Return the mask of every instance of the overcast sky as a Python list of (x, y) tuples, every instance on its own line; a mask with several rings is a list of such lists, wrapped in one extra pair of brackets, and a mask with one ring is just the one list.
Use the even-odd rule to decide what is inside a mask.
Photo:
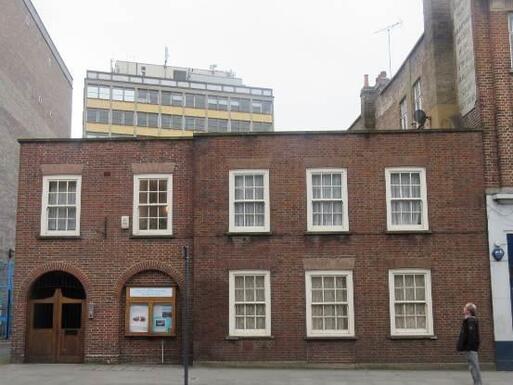
[(363, 73), (369, 73), (372, 83), (379, 71), (388, 69), (387, 33), (374, 33), (378, 30), (402, 20), (402, 25), (392, 32), (393, 70), (397, 69), (423, 32), (422, 0), (255, 0), (32, 0), (74, 79), (72, 135), (76, 137), (81, 136), (82, 129), (83, 81), (87, 69), (109, 71), (111, 59), (118, 59), (163, 64), (166, 45), (170, 49), (170, 65), (204, 68), (216, 63), (219, 69), (233, 70), (247, 85), (273, 88), (275, 97), (275, 130), (325, 130), (346, 129), (360, 113), (359, 93), (363, 83)]

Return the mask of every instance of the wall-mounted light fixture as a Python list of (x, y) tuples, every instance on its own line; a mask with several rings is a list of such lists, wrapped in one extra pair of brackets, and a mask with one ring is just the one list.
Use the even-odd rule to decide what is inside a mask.
[(504, 250), (499, 244), (495, 244), (492, 253), (492, 257), (498, 262), (502, 261), (505, 255), (505, 251)]

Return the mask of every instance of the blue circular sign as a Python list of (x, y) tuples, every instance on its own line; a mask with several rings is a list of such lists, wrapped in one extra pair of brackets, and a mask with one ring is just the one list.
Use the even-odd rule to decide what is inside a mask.
[(497, 246), (496, 246), (492, 252), (492, 255), (497, 262), (498, 260), (498, 262), (502, 260), (505, 254), (504, 250), (501, 247)]

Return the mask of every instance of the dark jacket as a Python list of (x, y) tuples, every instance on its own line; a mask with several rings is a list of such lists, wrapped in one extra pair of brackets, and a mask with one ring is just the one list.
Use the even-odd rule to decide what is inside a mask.
[(457, 351), (478, 351), (480, 342), (479, 331), (479, 326), (477, 318), (473, 316), (470, 316), (463, 321), (457, 345)]

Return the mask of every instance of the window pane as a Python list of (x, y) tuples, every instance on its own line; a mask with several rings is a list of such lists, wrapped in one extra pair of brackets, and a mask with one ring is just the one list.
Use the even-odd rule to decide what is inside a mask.
[(90, 98), (97, 98), (99, 97), (99, 93), (98, 88), (97, 86), (88, 86), (87, 89), (87, 97)]
[(265, 305), (263, 304), (258, 304), (260, 305), (256, 305), (256, 315), (261, 315), (259, 316), (265, 315)]
[(135, 100), (135, 90), (131, 89), (126, 89), (124, 93), (124, 100), (130, 102), (136, 101)]
[(99, 95), (100, 99), (110, 99), (110, 88), (106, 87), (99, 87)]
[(336, 290), (336, 301), (339, 302), (347, 302), (347, 291), (345, 290)]
[(240, 276), (236, 276), (235, 279), (235, 288), (244, 288), (244, 277)]
[(67, 212), (67, 218), (72, 220), (76, 219), (76, 208), (74, 207), (68, 207)]
[(112, 91), (112, 99), (118, 101), (122, 101), (123, 99), (124, 94), (123, 89), (117, 88), (113, 88)]
[(48, 230), (57, 230), (57, 220), (55, 219), (49, 219), (48, 222)]
[(235, 289), (235, 301), (244, 301), (244, 290), (242, 289)]
[(246, 276), (245, 279), (245, 288), (248, 289), (253, 289), (255, 286), (255, 277), (253, 276)]
[(257, 288), (264, 288), (265, 277), (263, 276), (256, 276), (255, 280), (255, 284)]
[(323, 280), (324, 288), (334, 288), (334, 277), (324, 277)]
[(256, 329), (265, 329), (265, 317), (257, 317), (256, 320)]
[(150, 215), (150, 207), (148, 206), (140, 206), (139, 209), (139, 217), (142, 218), (148, 218)]
[(256, 292), (256, 301), (265, 301), (265, 290), (263, 289), (257, 289)]
[(312, 290), (312, 302), (316, 303), (320, 303), (323, 302), (323, 291), (321, 290)]
[(312, 329), (315, 330), (323, 330), (323, 319), (321, 318), (313, 318), (312, 321)]
[(238, 316), (244, 316), (245, 314), (245, 305), (235, 305), (235, 314)]

